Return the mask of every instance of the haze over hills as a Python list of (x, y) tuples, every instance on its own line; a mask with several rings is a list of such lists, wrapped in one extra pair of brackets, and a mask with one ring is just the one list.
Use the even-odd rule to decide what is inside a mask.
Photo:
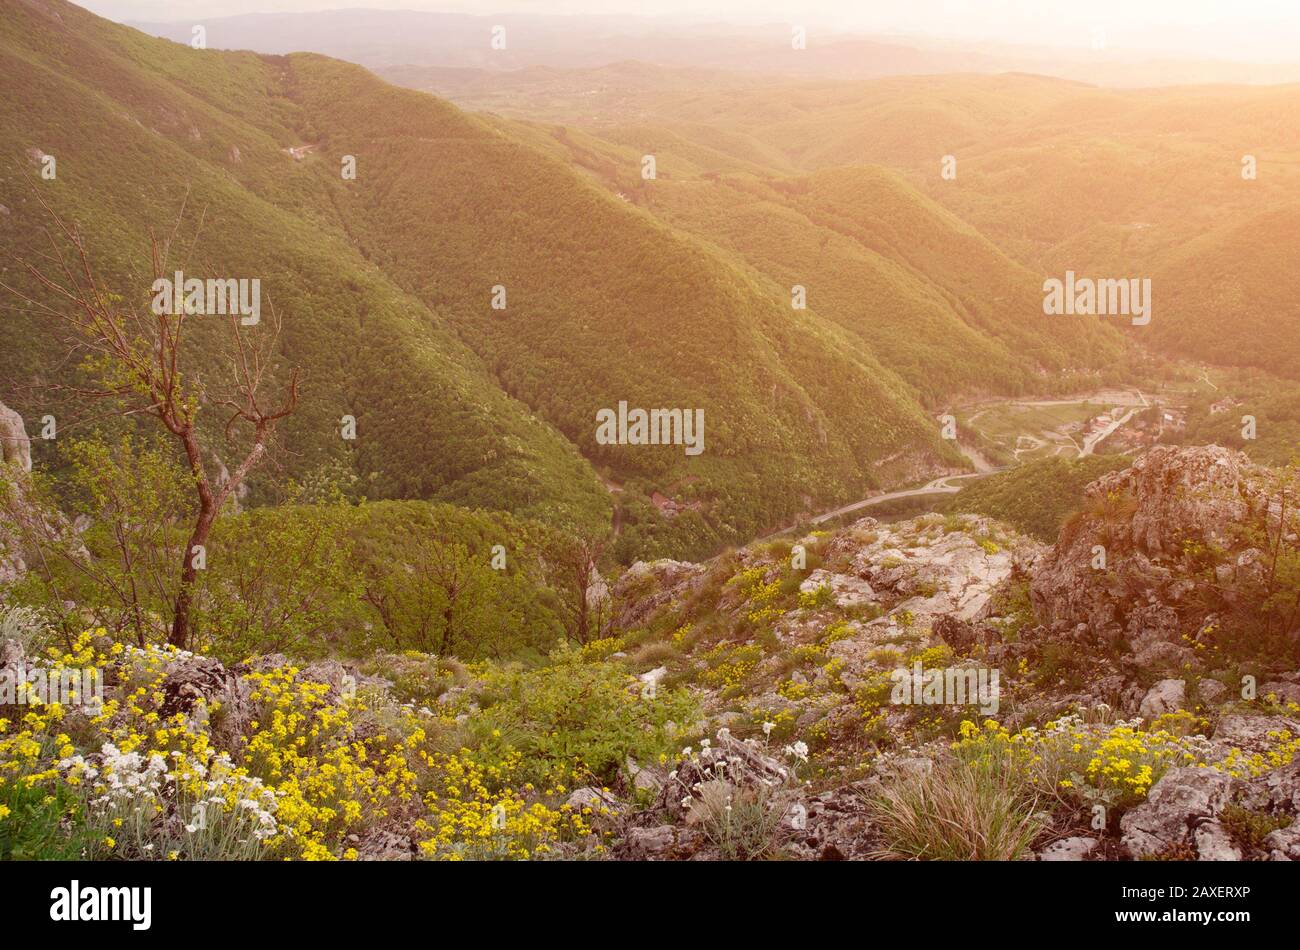
[[(1039, 274), (1150, 277), (1159, 294), (1159, 313), (1143, 337), (1164, 351), (1230, 365), (1254, 366), (1294, 378), (1300, 363), (1300, 314), (1288, 268), (1277, 269), (1275, 255), (1287, 253), (1300, 205), (1300, 86), (1217, 86), (1115, 91), (1046, 77), (1025, 75), (902, 77), (860, 82), (776, 83), (720, 74), (692, 86), (690, 72), (621, 64), (583, 72), (521, 70), (488, 82), (485, 72), (389, 70), (392, 79), (446, 92), (466, 108), (498, 110), (508, 116), (564, 123), (567, 141), (579, 140), (574, 130), (635, 150), (655, 151), (670, 176), (723, 179), (734, 189), (737, 175), (769, 179), (835, 171), (868, 163), (885, 165), (988, 238), (1001, 252)], [(942, 175), (944, 155), (953, 157), (955, 178)], [(1193, 276), (1208, 271), (1219, 275), (1208, 284)]]
[[(1, 115), (29, 173), (39, 152), (60, 157), (62, 179), (46, 191), (55, 208), (82, 221), (119, 282), (142, 263), (146, 233), (165, 227), (184, 201), (204, 269), (263, 273), (284, 317), (283, 365), (300, 364), (317, 398), (285, 428), (290, 474), (342, 461), (375, 497), (438, 499), (593, 525), (608, 524), (611, 500), (601, 479), (624, 486), (621, 552), (698, 552), (750, 537), (795, 515), (968, 463), (937, 432), (936, 415), (969, 396), (1067, 392), (1123, 380), (1125, 322), (1044, 316), (1042, 279), (1065, 270), (1162, 274), (1159, 318), (1137, 340), (1178, 353), (1291, 373), (1297, 333), (1271, 343), (1249, 311), (1255, 292), (1227, 277), (1208, 309), (1177, 278), (1242, 229), (1287, 193), (1297, 94), (1289, 87), (1114, 92), (1047, 77), (962, 75), (816, 83), (632, 62), (582, 70), (438, 71), (463, 106), (488, 109), (510, 98), (509, 117), (468, 114), (440, 99), (390, 86), (356, 66), (310, 54), (272, 55), (191, 49), (108, 23), (65, 3), (11, 3), (4, 43), (12, 92)], [(596, 442), (595, 413), (620, 404), (703, 409), (708, 451), (694, 459), (675, 447), (612, 447)], [(6, 176), (4, 225), (27, 247), (41, 226), (27, 182)], [(23, 333), (33, 363), (5, 368), (15, 390), (53, 371), (59, 341)], [(1227, 150), (1249, 147), (1244, 128), (1273, 128), (1260, 181), (1242, 182)], [(338, 418), (356, 416), (364, 436), (352, 445), (338, 438)], [(1284, 289), (1278, 293), (1273, 329), (1298, 319)], [(19, 85), (59, 108), (23, 109)], [(667, 520), (647, 502), (656, 492), (678, 508)], [(1204, 158), (1224, 149), (1224, 172), (1216, 178)], [(479, 27), (457, 18), (452, 47)], [(1283, 205), (1266, 220), (1285, 230), (1291, 213)], [(940, 176), (941, 157), (957, 159), (955, 180)], [(341, 178), (340, 160), (356, 158), (356, 180)], [(1209, 191), (1217, 196), (1213, 214), (1192, 203)], [(491, 308), (495, 287), (505, 290), (506, 310)], [(643, 177), (643, 156), (655, 157), (655, 178)], [(391, 77), (420, 82), (420, 71), (395, 70)]]
[[(672, 67), (706, 68), (812, 79), (861, 79), (901, 75), (1026, 71), (1114, 86), (1231, 82), (1271, 83), (1300, 81), (1300, 64), (1265, 65), (1146, 52), (1133, 48), (1050, 48), (936, 40), (928, 37), (863, 34), (777, 22), (753, 25), (621, 14), (572, 16), (514, 13), (483, 15), (405, 10), (340, 9), (311, 12), (250, 14), (202, 19), (209, 47), (273, 53), (318, 52), (371, 67), (472, 68), (509, 71), (528, 67), (593, 68), (629, 60)], [(189, 44), (196, 19), (170, 22), (129, 22), (149, 34)], [(795, 28), (804, 30), (806, 49), (792, 49)], [(504, 28), (505, 46), (490, 46), (496, 28)]]

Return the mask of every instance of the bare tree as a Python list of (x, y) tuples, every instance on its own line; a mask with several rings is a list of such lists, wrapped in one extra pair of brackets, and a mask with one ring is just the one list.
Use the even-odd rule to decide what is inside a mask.
[[(45, 230), (50, 246), (45, 270), (27, 261), (17, 262), (38, 286), (37, 297), (0, 283), (38, 314), (46, 316), (69, 332), (69, 348), (98, 372), (95, 385), (64, 387), (87, 399), (107, 401), (115, 413), (152, 416), (180, 445), (191, 473), (199, 507), (183, 556), (168, 642), (181, 647), (190, 644), (197, 550), (206, 546), (213, 524), (225, 504), (265, 455), (278, 422), (294, 411), (298, 397), (298, 372), (295, 368), (275, 408), (266, 409), (260, 402), (268, 356), (274, 351), (280, 327), (274, 312), (261, 346), (250, 345), (237, 314), (230, 314), (231, 344), (225, 393), (211, 402), (229, 413), (223, 430), (229, 442), (236, 427), (245, 426), (251, 437), (243, 459), (218, 483), (207, 473), (203, 439), (197, 421), (205, 388), (181, 368), (187, 318), (183, 308), (151, 308), (123, 303), (121, 298), (107, 291), (96, 276), (82, 234), (59, 217), (38, 193), (37, 198), (54, 224)], [(152, 272), (155, 280), (165, 274), (174, 233), (163, 244), (150, 234)]]

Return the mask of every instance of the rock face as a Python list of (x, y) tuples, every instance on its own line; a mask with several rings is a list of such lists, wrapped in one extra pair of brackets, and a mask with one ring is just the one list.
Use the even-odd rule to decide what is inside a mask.
[(945, 532), (936, 527), (918, 530), (916, 521), (878, 527), (872, 518), (855, 524), (849, 534), (875, 527), (873, 540), (856, 548), (851, 555), (852, 573), (866, 581), (875, 595), (883, 595), (896, 604), (892, 610), (929, 618), (946, 615), (965, 621), (977, 619), (988, 604), (996, 587), (1010, 576), (1018, 562), (1036, 551), (1036, 547), (1022, 541), (1024, 552), (1011, 549), (987, 539), (980, 541), (978, 535), (996, 530), (989, 520), (967, 515), (960, 531)]
[(1142, 857), (1164, 853), (1178, 847), (1192, 845), (1194, 830), (1213, 819), (1231, 801), (1237, 780), (1223, 773), (1206, 769), (1188, 767), (1169, 770), (1151, 790), (1146, 802), (1131, 809), (1121, 819), (1122, 844), (1135, 856)]
[(847, 608), (875, 603), (876, 597), (875, 593), (868, 582), (852, 575), (835, 574), (822, 569), (816, 569), (800, 585), (801, 593), (814, 593), (823, 586), (829, 588), (835, 607)]
[[(1189, 448), (1159, 446), (1135, 462), (1132, 467), (1103, 476), (1085, 490), (1085, 513), (1063, 530), (1056, 546), (1036, 565), (1030, 591), (1034, 609), (1054, 634), (1085, 624), (1095, 637), (1110, 643), (1126, 640), (1147, 666), (1167, 668), (1180, 658), (1168, 648), (1152, 649), (1157, 643), (1184, 647), (1183, 635), (1194, 638), (1216, 619), (1210, 604), (1231, 611), (1231, 595), (1222, 592), (1262, 576), (1265, 559), (1242, 532), (1277, 525), (1278, 509), (1267, 488), (1268, 471), (1250, 463), (1242, 453), (1216, 446)], [(1208, 552), (1220, 552), (1213, 585), (1202, 565), (1194, 560)]]
[(30, 472), (32, 468), (30, 446), (30, 441), (25, 431), (23, 420), (17, 412), (0, 403), (0, 461), (9, 464), (15, 464), (25, 472)]
[[(1210, 768), (1191, 767), (1170, 769), (1152, 788), (1146, 801), (1125, 813), (1120, 822), (1122, 842), (1132, 856), (1179, 855), (1210, 861), (1265, 857), (1275, 860), (1300, 860), (1300, 758), (1251, 778), (1237, 778)], [(1226, 716), (1215, 731), (1213, 743), (1217, 757), (1235, 750), (1248, 756), (1276, 745), (1278, 735), (1300, 736), (1300, 722), (1283, 716)], [(1264, 837), (1262, 846), (1244, 845), (1234, 835), (1224, 811), (1230, 806), (1268, 820), (1277, 827)]]
[(681, 593), (707, 569), (703, 565), (666, 559), (648, 562), (638, 561), (631, 565), (616, 582), (611, 594), (615, 606), (610, 625), (612, 629), (633, 629)]
[[(25, 473), (31, 471), (30, 443), (22, 419), (17, 412), (0, 403), (0, 465), (10, 465)], [(9, 520), (3, 514), (5, 507), (13, 507), (18, 512), (19, 520), (23, 519), (24, 501), (20, 484), (17, 498), (0, 499), (0, 584), (12, 582), (25, 573), (26, 567), (20, 548), (18, 533), (4, 523)]]

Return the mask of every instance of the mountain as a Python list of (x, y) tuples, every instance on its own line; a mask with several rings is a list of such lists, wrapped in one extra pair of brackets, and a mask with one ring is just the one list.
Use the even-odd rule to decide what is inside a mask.
[[(465, 114), (443, 100), (388, 85), (359, 67), (311, 54), (279, 56), (199, 50), (144, 36), (57, 0), (5, 1), (3, 130), (17, 151), (1, 195), (3, 239), (17, 260), (33, 260), (47, 224), (33, 190), (83, 229), (97, 269), (128, 301), (143, 293), (148, 234), (176, 229), (192, 249), (187, 266), (207, 276), (258, 276), (283, 325), (275, 369), (281, 381), (292, 364), (304, 371), (303, 408), (283, 426), (286, 473), (297, 476), (342, 460), (373, 498), (428, 498), (584, 525), (608, 525), (611, 502), (601, 476), (623, 486), (620, 553), (702, 551), (751, 536), (802, 511), (963, 462), (933, 420), (934, 398), (975, 382), (975, 362), (958, 374), (958, 352), (985, 354), (995, 388), (1020, 390), (1040, 374), (1095, 367), (1115, 354), (1086, 330), (1019, 329), (995, 317), (999, 286), (971, 279), (985, 265), (1021, 294), (1030, 278), (898, 178), (819, 179), (803, 200), (780, 199), (781, 183), (747, 213), (778, 236), (785, 215), (810, 247), (837, 229), (836, 250), (864, 272), (860, 285), (827, 290), (823, 312), (815, 283), (808, 311), (792, 311), (789, 279), (759, 247), (728, 248), (715, 228), (686, 216), (659, 215), (622, 198), (538, 128)], [(703, 411), (705, 452), (689, 456), (681, 446), (608, 445), (596, 440), (596, 414), (620, 406)], [(45, 414), (34, 384), (52, 377), (65, 353), (64, 341), (17, 313), (9, 330), (17, 356), (4, 367), (7, 400), (31, 419)], [(196, 325), (197, 369), (219, 367), (217, 326)], [(907, 319), (928, 313), (935, 326), (916, 354), (902, 354)], [(917, 233), (879, 233), (873, 201)], [(254, 486), (254, 499), (272, 498), (278, 473), (267, 468)], [(950, 247), (969, 262), (942, 262), (917, 249)], [(816, 223), (841, 198), (851, 201), (844, 221)], [(356, 442), (339, 438), (344, 414), (357, 419)], [(807, 282), (827, 278), (827, 264), (809, 258)], [(58, 161), (55, 180), (39, 178), (47, 154)], [(945, 387), (922, 385), (927, 365), (936, 379), (956, 374)], [(657, 493), (675, 507), (668, 517), (649, 503)], [(356, 158), (355, 180), (340, 174), (346, 155)], [(663, 197), (690, 202), (673, 184)], [(506, 309), (491, 306), (499, 286)]]
[(260, 13), (165, 22), (132, 22), (145, 33), (189, 44), (196, 26), (203, 26), (209, 48), (249, 50), (264, 53), (316, 52), (379, 69), (484, 69), (495, 73), (534, 67), (590, 69), (630, 60), (671, 67), (692, 67), (809, 79), (857, 80), (889, 76), (976, 73), (1030, 72), (1117, 87), (1236, 82), (1294, 82), (1300, 79), (1300, 68), (1286, 62), (1271, 65), (1150, 52), (1117, 44), (1108, 49), (1055, 48), (954, 40), (937, 40), (921, 36), (845, 32), (802, 23), (804, 48), (794, 48), (796, 21), (743, 25), (713, 21), (700, 16), (564, 15), (495, 12), (489, 15), (403, 10), (342, 9), (281, 13)]
[[(288, 473), (300, 476), (330, 459), (346, 459), (376, 497), (424, 497), (599, 523), (608, 518), (608, 500), (590, 468), (552, 427), (500, 390), (479, 358), (458, 339), (444, 317), (403, 291), (360, 253), (334, 219), (330, 189), (321, 172), (292, 159), (285, 149), (300, 144), (312, 121), (293, 97), (294, 65), (245, 54), (214, 54), (176, 46), (100, 20), (68, 3), (5, 3), (0, 38), (5, 94), (0, 123), (12, 151), (4, 179), (0, 235), (9, 253), (5, 278), (21, 279), (15, 261), (37, 259), (49, 222), (33, 191), (82, 229), (104, 282), (129, 299), (141, 299), (151, 280), (146, 267), (149, 231), (168, 233), (184, 206), (180, 232), (193, 248), (185, 266), (204, 275), (257, 277), (284, 324), (277, 351), (281, 376), (291, 363), (304, 369), (302, 407), (282, 426)], [(9, 313), (4, 385), (20, 412), (39, 419), (52, 396), (27, 388), (57, 372), (67, 344), (30, 315)], [(359, 436), (354, 444), (340, 438), (340, 419), (347, 413), (357, 417)], [(44, 153), (57, 159), (55, 180), (38, 176)], [(195, 326), (212, 345), (221, 332), (215, 325)], [(281, 476), (266, 469), (262, 486)]]
[[(1294, 237), (1300, 167), (1300, 86), (1196, 86), (1153, 89), (1109, 89), (1035, 75), (893, 77), (863, 82), (717, 82), (691, 88), (680, 71), (633, 79), (612, 68), (575, 72), (567, 81), (575, 90), (586, 83), (590, 94), (569, 94), (562, 74), (521, 71), (499, 81), (491, 97), (482, 82), (437, 80), (424, 85), (444, 88), (467, 108), (503, 108), (503, 115), (523, 121), (519, 108), (507, 107), (503, 88), (529, 111), (527, 121), (563, 122), (567, 138), (591, 153), (594, 140), (658, 154), (660, 166), (678, 178), (792, 178), (788, 191), (798, 191), (801, 175), (820, 182), (881, 179), (858, 170), (865, 164), (885, 166), (1037, 277), (1036, 300), (1005, 298), (1005, 324), (1032, 328), (1041, 312), (1042, 280), (1072, 271), (1081, 277), (1152, 280), (1153, 318), (1149, 326), (1118, 328), (1133, 341), (1169, 356), (1261, 369), (1296, 380), (1300, 316), (1288, 270), (1277, 262)], [(928, 260), (941, 267), (966, 259), (964, 254), (929, 254)], [(893, 219), (892, 212), (872, 214), (876, 228)], [(943, 175), (945, 155), (953, 160), (953, 175)], [(701, 216), (694, 194), (686, 210)]]

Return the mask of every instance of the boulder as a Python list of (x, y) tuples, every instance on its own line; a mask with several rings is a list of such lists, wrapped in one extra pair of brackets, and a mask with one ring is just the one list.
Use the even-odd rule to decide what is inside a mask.
[(1185, 681), (1180, 679), (1166, 679), (1158, 682), (1148, 690), (1139, 707), (1139, 715), (1150, 721), (1164, 714), (1174, 712), (1184, 708), (1186, 700), (1185, 689)]
[(1139, 669), (1156, 672), (1169, 672), (1178, 670), (1195, 659), (1193, 651), (1189, 648), (1162, 640), (1149, 643), (1140, 649), (1132, 661)]
[[(167, 663), (161, 688), (164, 698), (159, 709), (160, 717), (164, 720), (178, 713), (190, 716), (198, 714), (208, 716), (214, 745), (218, 748), (233, 752), (238, 750), (250, 728), (253, 711), (251, 684), (235, 671), (226, 669), (217, 659), (189, 653), (182, 653)], [(211, 712), (213, 704), (220, 704), (215, 713)]]
[(824, 586), (829, 586), (835, 606), (844, 609), (876, 603), (876, 593), (868, 582), (854, 575), (832, 573), (822, 569), (816, 569), (800, 584), (800, 592), (805, 593), (812, 593)]
[(1145, 802), (1127, 811), (1120, 820), (1123, 845), (1136, 857), (1157, 855), (1178, 847), (1193, 846), (1193, 832), (1197, 826), (1215, 817), (1225, 804), (1229, 802), (1240, 782), (1226, 774), (1207, 768), (1182, 767), (1169, 770), (1152, 788)]

